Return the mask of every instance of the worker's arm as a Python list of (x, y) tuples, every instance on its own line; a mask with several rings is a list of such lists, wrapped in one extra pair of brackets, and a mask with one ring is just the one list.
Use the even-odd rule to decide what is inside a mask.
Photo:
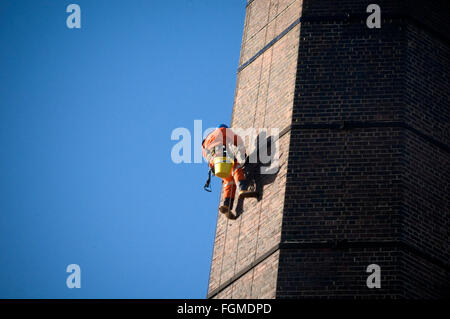
[(215, 152), (214, 148), (209, 149), (203, 148), (202, 149), (203, 156), (208, 163), (211, 163), (213, 157)]

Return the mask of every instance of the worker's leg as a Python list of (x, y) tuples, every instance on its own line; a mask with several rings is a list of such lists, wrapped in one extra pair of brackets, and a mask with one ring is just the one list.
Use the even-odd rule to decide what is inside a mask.
[(252, 197), (257, 197), (257, 193), (256, 192), (248, 191), (248, 184), (243, 170), (242, 167), (237, 167), (233, 172), (233, 176), (236, 184), (238, 184), (240, 189), (239, 194), (239, 198)]
[(228, 198), (232, 199), (233, 198), (234, 198), (236, 190), (236, 185), (235, 181), (231, 175), (229, 178), (223, 179), (224, 191), (224, 195), (225, 199)]
[(225, 214), (229, 218), (231, 218), (231, 211), (233, 204), (235, 194), (236, 190), (236, 185), (234, 180), (232, 176), (228, 177), (230, 178), (223, 179), (224, 193), (224, 201), (223, 205), (218, 208), (220, 212)]
[(234, 182), (235, 180), (235, 184), (239, 185), (240, 192), (241, 191), (246, 191), (248, 187), (246, 178), (243, 171), (242, 167), (238, 167), (236, 168), (234, 167), (238, 164), (234, 164), (233, 169), (233, 173), (232, 171)]

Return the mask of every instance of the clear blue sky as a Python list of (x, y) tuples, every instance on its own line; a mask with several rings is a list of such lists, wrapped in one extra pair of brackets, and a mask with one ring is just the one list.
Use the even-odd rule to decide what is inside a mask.
[[(207, 164), (173, 164), (170, 150), (177, 142), (170, 139), (173, 128), (185, 127), (193, 131), (193, 120), (202, 119), (204, 128), (230, 122), (245, 12), (245, 0), (175, 0), (171, 1), (119, 0), (1, 0), (0, 8), (0, 298), (202, 298), (206, 296), (216, 222), (220, 183), (215, 178), (211, 194), (202, 190), (207, 174)], [(81, 289), (66, 288), (66, 266), (73, 263), (81, 265)], [(66, 8), (71, 2), (81, 6), (81, 29), (68, 29)]]

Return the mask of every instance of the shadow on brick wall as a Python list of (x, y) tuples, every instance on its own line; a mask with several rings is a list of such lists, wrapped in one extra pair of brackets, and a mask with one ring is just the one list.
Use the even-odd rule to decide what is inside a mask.
[[(278, 174), (280, 167), (276, 168), (273, 173), (267, 173), (276, 153), (271, 151), (276, 149), (274, 148), (275, 143), (270, 136), (268, 138), (266, 132), (261, 132), (258, 136), (255, 142), (254, 152), (247, 157), (246, 162), (243, 168), (249, 186), (249, 190), (253, 190), (258, 193), (257, 202), (261, 201), (264, 195), (263, 192), (264, 186), (274, 182)], [(244, 199), (238, 199), (236, 206), (236, 219), (244, 212), (243, 207), (243, 203)], [(267, 162), (262, 160), (261, 151), (263, 145), (267, 150), (267, 155), (271, 159)], [(251, 163), (249, 159), (257, 158), (256, 163)], [(263, 173), (262, 171), (267, 171)]]

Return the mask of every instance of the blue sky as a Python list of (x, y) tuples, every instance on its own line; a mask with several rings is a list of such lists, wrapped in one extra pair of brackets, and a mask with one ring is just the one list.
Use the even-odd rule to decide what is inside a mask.
[[(202, 120), (204, 128), (230, 122), (245, 12), (245, 0), (111, 1), (1, 0), (0, 8), (0, 298), (205, 298), (212, 254), (220, 184), (215, 178), (212, 194), (202, 190), (207, 174), (207, 164), (173, 164), (170, 150), (177, 142), (171, 140), (171, 131), (180, 126), (193, 131), (194, 119)], [(69, 289), (66, 285), (66, 266), (74, 263), (81, 266), (81, 289)], [(81, 6), (81, 29), (68, 29), (66, 8), (71, 2)]]

